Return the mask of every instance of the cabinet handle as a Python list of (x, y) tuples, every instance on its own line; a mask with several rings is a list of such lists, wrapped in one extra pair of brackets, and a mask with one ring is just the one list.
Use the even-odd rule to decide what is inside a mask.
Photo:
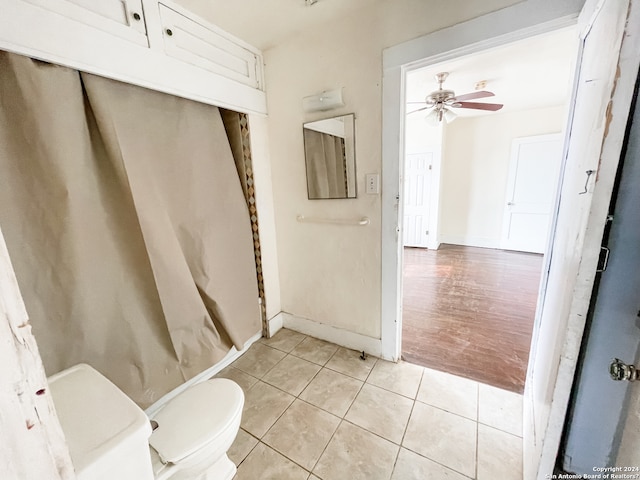
[(166, 33), (168, 36), (172, 36), (173, 34), (172, 30), (170, 29), (166, 29)]
[(133, 16), (134, 20), (139, 21), (140, 21), (141, 17), (140, 13), (134, 12), (132, 16)]

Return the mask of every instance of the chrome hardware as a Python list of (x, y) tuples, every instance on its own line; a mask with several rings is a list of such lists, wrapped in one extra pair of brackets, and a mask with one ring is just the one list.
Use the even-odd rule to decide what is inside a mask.
[(636, 369), (635, 365), (629, 365), (616, 358), (615, 358), (610, 365), (609, 369), (609, 373), (612, 379), (616, 381), (622, 381), (624, 380), (632, 382), (636, 381), (640, 376), (640, 371)]

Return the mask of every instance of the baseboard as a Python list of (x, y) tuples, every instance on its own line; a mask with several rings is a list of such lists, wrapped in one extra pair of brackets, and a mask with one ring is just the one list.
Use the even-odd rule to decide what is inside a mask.
[(269, 337), (274, 336), (278, 331), (284, 327), (284, 312), (280, 312), (269, 320), (268, 323)]
[(441, 235), (439, 239), (440, 243), (445, 244), (449, 244), (476, 247), (500, 249), (500, 239), (481, 237), (473, 237), (454, 235)]
[(370, 355), (380, 357), (382, 352), (382, 347), (381, 340), (356, 333), (343, 329), (324, 324), (292, 314), (280, 312), (283, 327), (354, 350), (360, 351), (364, 351)]
[(214, 376), (229, 365), (244, 353), (245, 353), (250, 346), (262, 337), (262, 333), (258, 332), (245, 343), (242, 350), (238, 351), (234, 346), (221, 361), (182, 384), (159, 399), (145, 410), (146, 415), (151, 418), (167, 403), (181, 393), (191, 386), (202, 382)]

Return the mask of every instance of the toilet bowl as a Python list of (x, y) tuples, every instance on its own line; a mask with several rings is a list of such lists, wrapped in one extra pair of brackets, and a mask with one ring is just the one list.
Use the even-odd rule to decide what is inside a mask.
[(190, 387), (165, 404), (150, 420), (140, 408), (112, 383), (89, 365), (80, 364), (49, 377), (49, 386), (62, 428), (65, 435), (78, 480), (217, 480), (230, 480), (235, 474), (236, 468), (226, 455), (239, 430), (244, 399), (242, 389), (229, 379), (211, 379)]

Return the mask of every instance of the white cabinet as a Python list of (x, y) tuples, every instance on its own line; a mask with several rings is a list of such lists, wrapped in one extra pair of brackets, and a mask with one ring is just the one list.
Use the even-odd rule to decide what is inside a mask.
[(140, 45), (148, 46), (148, 42), (143, 9), (141, 0), (20, 0), (27, 3), (36, 5), (51, 12), (96, 28)]
[(228, 34), (214, 26), (186, 16), (164, 4), (160, 3), (159, 7), (163, 33), (164, 49), (168, 55), (243, 83), (255, 88), (260, 88), (260, 69), (259, 56), (244, 46), (236, 39), (231, 40)]
[(266, 114), (266, 98), (263, 86), (262, 54), (259, 50), (189, 12), (171, 0), (0, 0), (0, 49), (175, 95), (247, 113)]

